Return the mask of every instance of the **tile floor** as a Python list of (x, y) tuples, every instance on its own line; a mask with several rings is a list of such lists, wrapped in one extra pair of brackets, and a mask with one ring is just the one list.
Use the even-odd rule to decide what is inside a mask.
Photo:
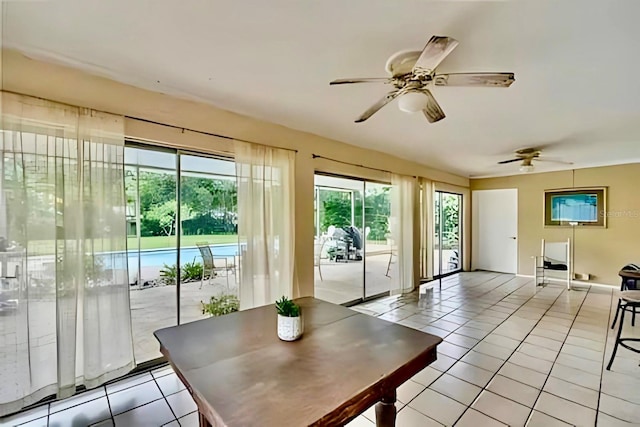
[[(435, 281), (422, 286), (419, 293), (383, 298), (352, 308), (359, 311), (443, 337), (437, 360), (398, 389), (398, 427), (454, 425), (459, 426), (603, 426), (640, 425), (640, 355), (620, 348), (611, 372), (604, 369), (612, 350), (615, 334), (609, 327), (617, 301), (612, 290), (592, 287), (567, 292), (560, 284), (536, 288), (530, 279), (495, 273), (475, 272), (451, 276), (442, 280), (442, 291)], [(41, 426), (197, 426), (198, 420), (195, 404), (170, 368), (160, 368), (65, 400), (44, 405), (9, 418), (0, 419), (0, 425)], [(370, 409), (350, 423), (349, 427), (370, 427), (375, 425), (374, 408)], [(632, 328), (627, 315), (624, 335), (640, 337), (640, 326)]]

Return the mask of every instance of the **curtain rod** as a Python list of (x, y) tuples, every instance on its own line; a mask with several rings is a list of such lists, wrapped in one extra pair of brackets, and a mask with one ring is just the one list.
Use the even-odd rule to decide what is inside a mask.
[(99, 111), (110, 114), (122, 116), (130, 119), (157, 125), (178, 129), (183, 131), (188, 131), (214, 137), (231, 140), (236, 140), (242, 142), (290, 151), (297, 153), (299, 151), (295, 149), (276, 147), (271, 145), (243, 139), (231, 137), (219, 134), (206, 132), (159, 122), (127, 115), (124, 115), (107, 111), (99, 110), (89, 107), (83, 107), (71, 104), (65, 102), (55, 101), (39, 96), (29, 95), (8, 90), (1, 90), (0, 92), (3, 92), (16, 95), (29, 97), (49, 102), (53, 102), (75, 108), (86, 108), (95, 111)]
[[(366, 166), (359, 164), (344, 161), (330, 158), (321, 155), (313, 154), (312, 153), (312, 158), (314, 159), (319, 158), (339, 163), (348, 165), (353, 166), (374, 170), (391, 174), (394, 174), (401, 175), (394, 172), (387, 170), (371, 167)], [(406, 176), (411, 176), (415, 178), (417, 178), (417, 176), (413, 175), (408, 175)]]
[(248, 140), (237, 138), (219, 134), (192, 129), (168, 124), (140, 118), (132, 116), (125, 115), (124, 117), (142, 122), (153, 124), (176, 129), (182, 130), (183, 134), (186, 130), (187, 131), (220, 138), (230, 140), (234, 140), (267, 147), (280, 149), (297, 153), (298, 151), (297, 149), (283, 148), (279, 147), (275, 147), (271, 145)]

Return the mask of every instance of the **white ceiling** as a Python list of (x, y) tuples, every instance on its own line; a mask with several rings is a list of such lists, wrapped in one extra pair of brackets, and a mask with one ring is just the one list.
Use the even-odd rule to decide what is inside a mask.
[[(574, 162), (573, 167), (539, 162), (538, 171), (640, 161), (640, 89), (638, 43), (640, 39), (640, 0), (427, 1), (423, 0), (224, 1), (200, 0), (65, 0), (45, 2), (4, 2), (4, 44), (32, 55), (67, 64), (144, 88), (205, 101), (222, 108), (357, 145), (389, 153), (469, 177), (518, 173), (518, 164), (495, 165), (517, 148), (545, 145), (544, 155)], [(515, 71), (516, 81), (509, 89), (436, 87), (433, 92), (448, 117), (437, 124), (429, 124), (421, 115), (401, 113), (393, 102), (361, 125), (352, 121), (389, 89), (386, 85), (356, 85), (329, 87), (332, 78), (385, 76), (384, 63), (391, 54), (402, 49), (420, 50), (432, 34), (452, 36), (461, 43), (439, 68), (439, 72), (488, 71)]]

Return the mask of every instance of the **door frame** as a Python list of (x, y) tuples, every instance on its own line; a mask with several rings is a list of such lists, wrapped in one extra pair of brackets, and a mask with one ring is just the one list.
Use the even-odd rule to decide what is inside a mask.
[[(363, 184), (362, 195), (362, 201), (363, 205), (362, 214), (363, 234), (366, 227), (366, 215), (365, 204), (367, 183), (389, 185), (392, 183), (379, 180), (328, 172), (316, 169), (314, 172), (314, 192), (316, 192), (315, 177), (317, 175), (336, 178), (345, 179), (361, 182)], [(366, 236), (363, 240), (362, 278), (362, 294), (360, 298), (341, 303), (340, 305), (348, 307), (379, 298), (390, 295), (390, 291), (386, 291), (372, 295), (367, 295), (366, 290), (366, 255), (367, 249)], [(319, 220), (319, 206), (313, 207), (317, 209), (314, 221)], [(332, 189), (328, 186), (318, 186), (324, 189)], [(315, 197), (314, 203), (319, 203), (319, 197)], [(339, 192), (344, 190), (336, 189)], [(316, 237), (314, 232), (314, 238)], [(319, 232), (319, 223), (318, 230)]]
[[(439, 239), (439, 250), (440, 252), (439, 257), (438, 274), (435, 274), (435, 265), (433, 266), (434, 270), (433, 280), (440, 279), (452, 275), (460, 273), (463, 269), (463, 250), (464, 244), (463, 240), (464, 238), (463, 227), (464, 205), (464, 195), (462, 194), (451, 191), (439, 190), (433, 190), (434, 198), (434, 219), (435, 217), (435, 205), (436, 197), (439, 197), (439, 206), (440, 210), (439, 215), (440, 221), (438, 233)], [(443, 273), (442, 272), (442, 223), (443, 225), (442, 216), (442, 194), (449, 194), (459, 196), (458, 227), (459, 242), (458, 253), (459, 260), (457, 269)], [(434, 244), (435, 242), (435, 236), (431, 236), (434, 238)], [(435, 244), (433, 250), (435, 251)]]

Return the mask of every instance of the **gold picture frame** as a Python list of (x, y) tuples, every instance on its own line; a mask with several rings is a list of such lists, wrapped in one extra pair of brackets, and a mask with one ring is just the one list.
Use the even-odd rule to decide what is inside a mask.
[(570, 227), (593, 228), (606, 228), (607, 224), (607, 187), (581, 187), (577, 188), (551, 189), (544, 191), (544, 227)]

